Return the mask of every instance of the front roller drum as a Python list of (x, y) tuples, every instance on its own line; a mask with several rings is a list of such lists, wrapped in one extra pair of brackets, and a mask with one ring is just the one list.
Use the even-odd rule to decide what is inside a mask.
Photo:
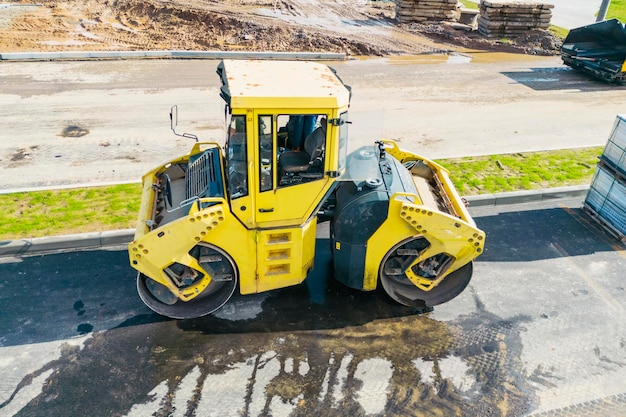
[[(139, 273), (137, 277), (137, 290), (142, 301), (152, 310), (161, 315), (177, 319), (197, 318), (212, 313), (221, 307), (231, 298), (238, 284), (238, 272), (234, 260), (223, 250), (213, 245), (206, 243), (200, 243), (190, 251), (190, 255), (197, 259), (200, 265), (211, 277), (211, 282), (200, 294), (188, 301), (183, 301), (170, 292), (168, 288), (143, 274)], [(168, 275), (184, 278), (180, 280), (174, 279), (181, 289), (188, 285), (192, 285), (203, 278), (202, 274), (187, 267), (177, 264), (179, 268), (188, 268), (175, 276), (176, 268), (171, 267), (167, 269)]]
[[(421, 252), (427, 248), (429, 244), (425, 238), (418, 237), (400, 243), (390, 250), (384, 257), (380, 267), (379, 276), (384, 289), (390, 297), (399, 303), (407, 306), (421, 308), (442, 304), (456, 297), (466, 288), (472, 277), (473, 267), (471, 262), (449, 274), (435, 287), (427, 291), (418, 288), (411, 282), (404, 272), (417, 258)], [(428, 278), (436, 279), (436, 274)], [(427, 275), (423, 269), (422, 274)]]

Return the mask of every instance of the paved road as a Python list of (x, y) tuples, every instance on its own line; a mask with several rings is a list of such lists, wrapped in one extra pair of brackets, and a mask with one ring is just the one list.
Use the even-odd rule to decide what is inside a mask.
[[(130, 60), (107, 62), (71, 62), (1, 63), (0, 68), (0, 120), (3, 130), (0, 146), (0, 190), (40, 186), (118, 181), (137, 181), (143, 172), (173, 156), (188, 152), (190, 140), (174, 136), (169, 129), (169, 109), (172, 104), (179, 104), (179, 130), (196, 133), (201, 139), (223, 142), (223, 107), (218, 95), (218, 78), (215, 74), (216, 61)], [(351, 138), (353, 148), (383, 137), (398, 140), (402, 146), (433, 158), (565, 148), (605, 144), (616, 115), (626, 110), (626, 88), (609, 85), (590, 79), (563, 66), (559, 58), (478, 53), (471, 56), (434, 55), (358, 60), (332, 63), (345, 82), (353, 86)]]
[(554, 200), (538, 204), (471, 209), (476, 220), (489, 238), (485, 253), (476, 261), (474, 278), (463, 295), (425, 315), (416, 315), (390, 301), (383, 292), (359, 293), (327, 280), (327, 241), (318, 242), (320, 256), (308, 284), (260, 295), (233, 298), (220, 312), (202, 319), (185, 321), (164, 320), (147, 310), (134, 291), (134, 278), (123, 248), (0, 259), (0, 416), (135, 416), (158, 415), (234, 416), (385, 415), (453, 416), (620, 417), (626, 408), (626, 293), (622, 276), (626, 264), (625, 249), (588, 222), (580, 208), (581, 200)]

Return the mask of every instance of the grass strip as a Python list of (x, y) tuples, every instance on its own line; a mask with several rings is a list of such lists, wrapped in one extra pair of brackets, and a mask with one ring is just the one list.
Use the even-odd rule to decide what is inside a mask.
[(10, 240), (22, 238), (122, 229), (135, 227), (141, 200), (141, 185), (137, 183), (83, 188), (13, 193), (0, 195), (0, 205), (3, 209), (3, 214), (0, 220), (0, 240)]
[[(0, 222), (0, 240), (5, 240), (131, 228), (135, 227), (141, 199), (141, 185), (137, 183), (94, 187), (13, 193), (0, 195), (0, 204), (4, 212)], [(590, 183), (599, 156), (602, 152), (603, 146), (577, 149), (444, 159), (436, 161), (448, 169), (457, 189), (461, 195), (468, 195), (548, 188)]]
[(616, 18), (622, 22), (626, 22), (626, 0), (611, 0), (607, 12), (606, 19)]
[(549, 188), (590, 183), (599, 156), (602, 152), (603, 146), (577, 149), (539, 152), (533, 152), (447, 159), (438, 161), (441, 165), (447, 168), (458, 192), (462, 195), (469, 195)]

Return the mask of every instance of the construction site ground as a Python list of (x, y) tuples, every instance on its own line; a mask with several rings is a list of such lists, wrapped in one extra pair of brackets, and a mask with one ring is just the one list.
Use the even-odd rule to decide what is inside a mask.
[(559, 40), (546, 31), (532, 31), (518, 39), (486, 40), (474, 32), (455, 29), (447, 22), (400, 24), (395, 21), (395, 3), (388, 1), (345, 0), (334, 1), (328, 0), (173, 0), (169, 1), (149, 0), (85, 0), (25, 2), (19, 1), (0, 3), (0, 52), (135, 50), (163, 50), (289, 51), (342, 52), (352, 56), (429, 53), (461, 48), (471, 48), (545, 55), (556, 54)]

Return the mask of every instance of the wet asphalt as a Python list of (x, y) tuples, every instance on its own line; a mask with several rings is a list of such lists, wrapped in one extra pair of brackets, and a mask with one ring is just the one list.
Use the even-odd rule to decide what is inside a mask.
[(485, 253), (476, 261), (474, 276), (468, 288), (457, 298), (424, 315), (396, 304), (382, 291), (364, 293), (343, 287), (332, 279), (327, 239), (320, 232), (315, 269), (303, 285), (258, 295), (234, 297), (223, 309), (205, 318), (180, 321), (165, 319), (145, 308), (135, 292), (135, 275), (127, 263), (126, 248), (117, 246), (93, 250), (0, 258), (0, 416), (19, 416), (383, 416), (623, 416), (626, 409), (626, 297), (623, 274), (626, 264), (624, 246), (583, 213), (581, 197), (513, 205), (476, 207), (471, 212), (488, 237)]

